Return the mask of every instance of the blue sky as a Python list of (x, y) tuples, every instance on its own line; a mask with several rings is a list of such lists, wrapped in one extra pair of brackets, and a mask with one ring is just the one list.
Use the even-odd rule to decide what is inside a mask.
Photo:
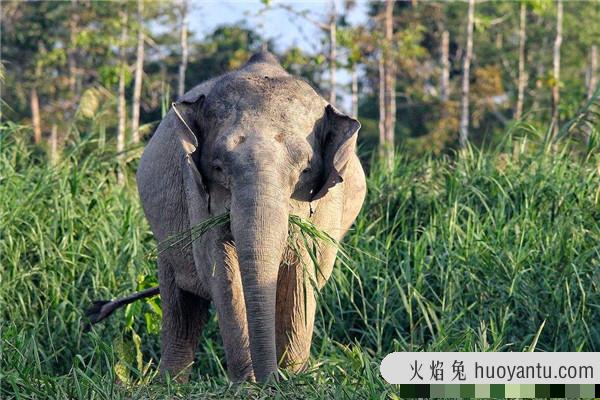
[[(272, 0), (270, 9), (264, 13), (258, 13), (266, 7), (258, 0), (217, 1), (213, 0), (192, 1), (192, 8), (189, 20), (189, 29), (196, 37), (201, 39), (215, 29), (218, 25), (244, 23), (275, 43), (276, 49), (280, 51), (292, 46), (297, 46), (306, 51), (312, 53), (324, 50), (320, 42), (325, 38), (314, 25), (308, 23), (284, 10), (277, 8), (277, 4), (287, 4), (299, 11), (308, 10), (312, 19), (326, 21), (326, 16), (331, 8), (331, 0), (313, 1), (282, 1)], [(359, 0), (356, 7), (349, 13), (348, 18), (352, 24), (363, 22), (367, 16), (367, 0)], [(340, 85), (347, 85), (349, 81), (349, 75), (341, 69), (338, 73), (338, 81)], [(339, 107), (349, 112), (349, 96), (342, 94), (342, 102)], [(343, 10), (343, 0), (335, 0), (337, 9)]]
[[(310, 51), (318, 47), (322, 36), (312, 24), (304, 22), (301, 18), (295, 17), (285, 10), (277, 9), (277, 4), (291, 5), (294, 9), (301, 11), (308, 10), (313, 19), (324, 21), (332, 2), (328, 0), (316, 1), (273, 1), (270, 10), (261, 15), (257, 14), (266, 7), (258, 0), (217, 1), (213, 0), (205, 0), (201, 1), (192, 1), (192, 10), (190, 14), (189, 27), (200, 38), (209, 33), (218, 25), (244, 22), (265, 37), (274, 41), (279, 51), (295, 44), (305, 50)], [(352, 23), (362, 22), (366, 17), (367, 2), (363, 0), (358, 2), (357, 7), (349, 14), (349, 18)], [(338, 10), (343, 9), (343, 0), (335, 0)]]

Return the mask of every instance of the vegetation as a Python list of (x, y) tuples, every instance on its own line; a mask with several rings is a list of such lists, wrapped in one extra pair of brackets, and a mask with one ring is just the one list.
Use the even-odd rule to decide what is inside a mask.
[(3, 398), (158, 398), (162, 396), (236, 398), (240, 393), (291, 398), (330, 395), (339, 398), (393, 396), (394, 389), (380, 379), (378, 365), (382, 357), (391, 351), (428, 350), (492, 351), (497, 350), (598, 351), (600, 344), (598, 272), (600, 268), (600, 160), (597, 149), (575, 158), (566, 142), (559, 152), (546, 151), (529, 135), (528, 151), (513, 157), (510, 145), (483, 153), (472, 148), (457, 158), (398, 158), (391, 175), (383, 164), (373, 163), (368, 181), (369, 193), (363, 212), (342, 246), (348, 257), (341, 257), (332, 278), (320, 295), (310, 370), (264, 389), (249, 383), (236, 388), (228, 385), (222, 363), (223, 355), (214, 315), (205, 331), (190, 385), (162, 384), (156, 375), (159, 346), (159, 298), (132, 305), (88, 333), (81, 333), (86, 322), (82, 313), (93, 298), (109, 298), (154, 285), (156, 249), (133, 186), (117, 183), (117, 160), (98, 149), (95, 139), (86, 139), (69, 148), (62, 162), (52, 168), (28, 141), (30, 128), (10, 124), (3, 127), (0, 157), (2, 210), (0, 243), (2, 332), (1, 391)]
[[(600, 157), (598, 61), (600, 2), (552, 0), (435, 2), (332, 2), (323, 15), (307, 12), (294, 3), (260, 1), (247, 17), (267, 18), (275, 12), (285, 12), (292, 26), (315, 35), (318, 47), (282, 47), (249, 22), (218, 25), (201, 37), (191, 22), (197, 4), (184, 0), (155, 2), (146, 0), (112, 3), (73, 0), (30, 2), (6, 1), (2, 3), (0, 154), (0, 397), (23, 399), (238, 398), (247, 394), (260, 398), (398, 398), (399, 392), (379, 377), (379, 361), (391, 351), (600, 351)], [(87, 333), (84, 311), (94, 299), (113, 298), (156, 285), (157, 247), (141, 210), (133, 177), (145, 141), (178, 94), (203, 80), (242, 66), (253, 52), (265, 48), (275, 52), (285, 69), (308, 80), (327, 99), (360, 120), (359, 153), (369, 175), (366, 204), (344, 241), (332, 278), (321, 292), (309, 369), (264, 388), (250, 383), (235, 387), (227, 381), (215, 315), (205, 328), (189, 385), (159, 381), (160, 297), (133, 303)], [(291, 219), (304, 241), (323, 235), (300, 219)], [(225, 214), (194, 229), (193, 236), (228, 220)], [(351, 17), (361, 6), (365, 19), (355, 23)], [(165, 245), (189, 238), (186, 234)]]
[[(117, 152), (146, 140), (172, 100), (180, 93), (207, 79), (244, 65), (251, 53), (265, 48), (277, 54), (287, 70), (303, 77), (340, 109), (359, 117), (363, 126), (360, 141), (367, 152), (380, 147), (381, 153), (393, 163), (393, 146), (400, 145), (411, 152), (445, 154), (461, 146), (459, 131), (475, 146), (500, 142), (514, 120), (525, 121), (542, 131), (552, 122), (554, 129), (573, 117), (598, 86), (598, 61), (600, 2), (551, 0), (437, 2), (433, 1), (330, 1), (320, 14), (317, 10), (306, 11), (298, 4), (263, 0), (250, 7), (245, 20), (217, 26), (202, 18), (204, 10), (219, 5), (192, 3), (188, 0), (153, 1), (143, 0), (123, 2), (108, 8), (97, 2), (75, 0), (31, 2), (5, 1), (1, 13), (3, 26), (2, 45), (3, 119), (34, 126), (33, 141), (47, 148), (53, 159), (59, 158), (63, 147), (94, 127), (117, 139)], [(263, 36), (259, 24), (288, 16), (290, 28), (304, 38), (305, 45), (284, 47), (277, 40)], [(589, 133), (582, 129), (579, 140), (586, 142)]]

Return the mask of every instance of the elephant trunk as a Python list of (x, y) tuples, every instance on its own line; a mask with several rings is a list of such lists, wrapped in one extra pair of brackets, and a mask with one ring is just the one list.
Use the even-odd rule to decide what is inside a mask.
[(253, 369), (257, 381), (263, 382), (276, 375), (277, 369), (275, 326), (276, 295), (278, 271), (283, 252), (287, 241), (288, 229), (288, 204), (284, 194), (279, 187), (266, 177), (249, 183), (238, 185), (232, 191), (231, 216), (231, 227), (239, 262), (247, 316), (250, 349)]

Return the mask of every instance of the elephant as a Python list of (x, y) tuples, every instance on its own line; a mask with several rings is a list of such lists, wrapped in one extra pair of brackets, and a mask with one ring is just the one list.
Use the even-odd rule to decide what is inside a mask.
[(173, 104), (144, 148), (136, 176), (138, 190), (143, 209), (155, 239), (161, 243), (207, 219), (228, 212), (230, 216), (229, 224), (212, 228), (189, 246), (170, 247), (158, 252), (158, 273), (162, 312), (160, 370), (182, 382), (187, 381), (201, 332), (208, 318), (210, 303), (214, 304), (224, 348), (229, 379), (235, 382), (277, 379), (278, 368), (301, 372), (309, 358), (316, 308), (316, 295), (332, 273), (337, 250), (331, 243), (318, 242), (318, 268), (312, 263), (307, 250), (291, 251), (288, 236), (290, 215), (296, 215), (309, 221), (336, 240), (341, 240), (356, 218), (362, 206), (366, 192), (365, 174), (355, 151), (360, 123), (329, 104), (305, 80), (288, 74), (272, 54), (266, 51), (254, 54), (241, 68), (201, 83), (186, 93)]

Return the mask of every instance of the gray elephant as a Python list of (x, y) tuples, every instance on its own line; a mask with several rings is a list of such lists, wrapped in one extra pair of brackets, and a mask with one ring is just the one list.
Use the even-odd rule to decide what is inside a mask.
[(316, 305), (315, 293), (331, 275), (336, 255), (335, 246), (320, 242), (317, 270), (305, 250), (291, 251), (288, 239), (288, 218), (292, 214), (305, 218), (339, 241), (354, 221), (362, 205), (366, 190), (364, 173), (355, 151), (359, 122), (339, 112), (314, 91), (306, 82), (287, 73), (269, 52), (254, 54), (243, 68), (200, 84), (185, 94), (166, 115), (144, 150), (137, 174), (137, 184), (144, 211), (155, 237), (159, 243), (213, 216), (230, 211), (230, 223), (210, 230), (190, 246), (165, 250), (158, 256), (159, 284), (163, 310), (161, 371), (186, 382), (201, 331), (208, 315), (210, 301), (214, 302), (226, 357), (228, 374), (233, 381), (254, 380), (263, 382), (276, 375), (278, 366), (295, 371), (301, 370), (309, 357)]

